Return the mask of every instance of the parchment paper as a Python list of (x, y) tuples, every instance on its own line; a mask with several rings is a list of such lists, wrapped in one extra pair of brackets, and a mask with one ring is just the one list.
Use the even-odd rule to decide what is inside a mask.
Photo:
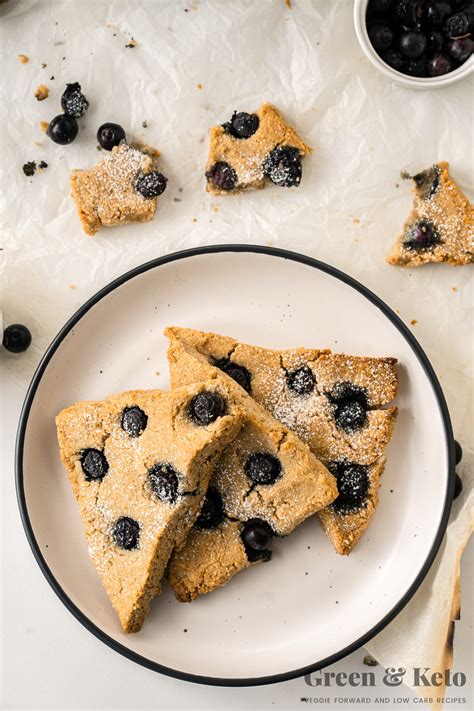
[[(239, 242), (271, 244), (310, 254), (341, 268), (372, 288), (410, 324), (427, 352), (441, 380), (450, 408), (456, 435), (464, 445), (465, 457), (459, 470), (464, 479), (464, 497), (455, 504), (449, 533), (435, 567), (410, 605), (368, 648), (386, 666), (449, 664), (449, 655), (444, 657), (459, 556), (469, 528), (468, 474), (472, 460), (470, 401), (472, 390), (472, 356), (469, 332), (472, 322), (472, 282), (470, 269), (435, 265), (407, 271), (387, 265), (384, 259), (412, 204), (409, 184), (399, 179), (400, 170), (415, 172), (438, 160), (449, 160), (454, 175), (471, 198), (474, 169), (472, 158), (473, 77), (441, 91), (413, 91), (391, 84), (366, 61), (353, 33), (351, 0), (293, 0), (291, 10), (283, 0), (197, 1), (193, 2), (125, 0), (64, 1), (13, 0), (0, 6), (1, 96), (1, 306), (5, 323), (22, 322), (30, 325), (34, 346), (20, 358), (1, 353), (0, 365), (26, 386), (40, 357), (57, 330), (83, 301), (114, 277), (151, 258), (183, 248), (212, 243)], [(234, 109), (251, 111), (267, 100), (275, 104), (315, 150), (304, 164), (303, 184), (297, 191), (272, 188), (239, 197), (213, 198), (205, 193), (203, 176), (209, 126), (227, 120)], [(103, 230), (93, 239), (83, 235), (69, 191), (68, 178), (71, 168), (91, 166), (98, 158), (95, 130), (105, 120), (123, 124), (127, 134), (157, 147), (162, 153), (161, 167), (170, 180), (153, 223)], [(53, 144), (38, 127), (60, 112), (59, 100), (66, 82), (79, 81), (91, 105), (74, 143), (64, 147)], [(29, 179), (22, 173), (23, 163), (45, 160), (49, 168)], [(39, 103), (33, 95), (40, 83), (49, 87), (49, 98)], [(30, 57), (26, 65), (17, 60), (20, 53)]]

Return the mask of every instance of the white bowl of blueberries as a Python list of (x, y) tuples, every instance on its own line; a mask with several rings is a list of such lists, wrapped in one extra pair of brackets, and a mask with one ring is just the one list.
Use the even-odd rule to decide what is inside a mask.
[(414, 88), (431, 88), (449, 85), (471, 73), (474, 68), (474, 0), (355, 0), (354, 9), (355, 30), (360, 44), (367, 58), (384, 74), (400, 84)]

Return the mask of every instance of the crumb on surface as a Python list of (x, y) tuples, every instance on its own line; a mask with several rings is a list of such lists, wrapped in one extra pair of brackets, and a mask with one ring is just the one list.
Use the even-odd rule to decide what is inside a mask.
[(19, 54), (18, 57), (19, 62), (22, 64), (26, 64), (29, 62), (29, 58), (27, 55), (23, 54)]
[(75, 290), (77, 288), (76, 285), (77, 284), (72, 283), (68, 285), (69, 289)]
[(290, 0), (285, 0), (285, 4), (287, 8), (291, 10), (292, 8), (292, 1)]
[(193, 223), (197, 223), (197, 218), (194, 217), (193, 219), (192, 217), (192, 221)]
[(412, 319), (410, 322), (411, 325), (415, 326), (418, 322), (416, 319)]
[(40, 129), (43, 133), (46, 133), (49, 125), (47, 121), (42, 120), (39, 125)]
[(365, 657), (364, 655), (363, 661), (364, 665), (373, 667), (378, 665), (378, 663), (376, 659), (375, 659), (370, 655), (366, 655)]
[(453, 293), (457, 292), (457, 287), (453, 286), (452, 285), (451, 290)]
[(202, 90), (203, 86), (202, 83), (198, 83), (197, 86), (198, 90)]
[(47, 67), (47, 64), (43, 62), (41, 65), (41, 68), (44, 69)]
[(129, 41), (125, 46), (127, 48), (133, 48), (137, 46), (137, 44), (136, 40), (132, 37)]
[(353, 218), (353, 223), (358, 224), (360, 224), (360, 219), (358, 218)]
[(156, 376), (159, 376), (160, 375), (160, 371), (156, 370), (155, 373)]
[(147, 120), (144, 120), (142, 123), (142, 127), (145, 128), (149, 127), (148, 126)]
[(48, 98), (49, 94), (49, 90), (47, 86), (43, 84), (40, 84), (36, 90), (35, 92), (35, 96), (38, 101), (42, 101)]
[(34, 143), (35, 146), (40, 147), (43, 145), (41, 141), (37, 140), (35, 140)]
[(38, 168), (41, 170), (43, 170), (48, 167), (48, 164), (43, 160), (41, 160), (38, 165)]

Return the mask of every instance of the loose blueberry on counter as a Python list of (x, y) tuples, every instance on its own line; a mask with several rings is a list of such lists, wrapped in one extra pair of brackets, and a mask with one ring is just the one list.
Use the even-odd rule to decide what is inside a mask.
[(231, 361), (227, 358), (218, 359), (214, 358), (212, 360), (213, 365), (221, 370), (234, 380), (249, 394), (251, 390), (251, 377), (250, 373), (246, 368)]
[(113, 538), (116, 545), (125, 550), (132, 550), (138, 547), (140, 536), (140, 526), (138, 522), (129, 517), (121, 517), (116, 522), (113, 528), (112, 533)]
[(460, 477), (456, 471), (455, 476), (455, 481), (453, 495), (453, 500), (455, 499), (461, 494), (463, 487), (462, 481)]
[(218, 161), (212, 166), (210, 170), (205, 173), (206, 178), (218, 188), (225, 191), (233, 190), (237, 183), (237, 174), (230, 164), (224, 161)]
[(207, 491), (205, 499), (199, 515), (195, 522), (195, 526), (201, 529), (212, 529), (217, 527), (221, 523), (224, 518), (224, 514), (222, 498), (218, 490), (214, 487), (210, 486)]
[(250, 455), (246, 460), (244, 466), (244, 470), (247, 476), (253, 483), (258, 484), (267, 485), (274, 484), (276, 480), (281, 477), (282, 469), (280, 461), (274, 456), (268, 453), (262, 452), (258, 452)]
[(440, 239), (433, 225), (425, 221), (420, 221), (412, 226), (408, 231), (406, 240), (404, 242), (404, 246), (415, 251), (422, 251), (430, 249), (440, 243)]
[(76, 82), (76, 83), (67, 84), (66, 89), (61, 97), (61, 106), (65, 114), (78, 118), (82, 117), (85, 114), (89, 107), (89, 103), (86, 98), (82, 93), (80, 84)]
[(167, 463), (157, 463), (148, 470), (148, 480), (154, 494), (161, 500), (173, 505), (178, 498), (179, 477), (177, 472), (171, 464)]
[(348, 513), (361, 507), (367, 495), (369, 488), (369, 480), (367, 467), (353, 463), (333, 463), (328, 465), (329, 470), (335, 475), (339, 495), (333, 503), (332, 506), (341, 513)]
[(66, 145), (71, 143), (76, 138), (78, 131), (78, 125), (75, 118), (66, 114), (61, 114), (52, 119), (48, 126), (47, 134), (51, 139), (54, 142), (61, 145)]
[(334, 415), (336, 424), (339, 428), (350, 432), (362, 428), (367, 422), (368, 397), (365, 389), (348, 382), (342, 382), (335, 385), (332, 392), (328, 396), (335, 407), (335, 411)]
[(288, 387), (298, 395), (305, 395), (310, 393), (314, 390), (315, 384), (315, 378), (312, 370), (307, 365), (300, 368), (286, 373), (286, 376)]
[(193, 422), (200, 426), (205, 426), (210, 424), (225, 413), (226, 406), (224, 400), (218, 393), (205, 391), (193, 397), (189, 406), (189, 414)]
[(104, 478), (108, 471), (109, 465), (103, 451), (93, 448), (89, 448), (82, 451), (80, 457), (81, 466), (83, 471), (85, 480), (88, 481), (100, 481)]
[(12, 324), (5, 329), (3, 335), (3, 345), (5, 349), (12, 353), (20, 353), (26, 351), (31, 344), (32, 340), (31, 334), (28, 328), (21, 324)]
[(268, 561), (271, 557), (271, 551), (268, 549), (271, 544), (274, 533), (270, 525), (266, 522), (260, 519), (252, 519), (245, 523), (241, 532), (241, 538), (244, 545), (248, 560), (251, 562), (255, 562), (259, 560)]
[(126, 140), (126, 135), (124, 130), (120, 125), (113, 123), (105, 123), (98, 128), (97, 135), (97, 139), (101, 147), (107, 151), (111, 151), (113, 147), (118, 146), (121, 142)]
[(143, 197), (148, 199), (156, 197), (160, 195), (165, 191), (168, 179), (164, 175), (157, 171), (152, 171), (152, 172), (145, 174), (139, 178), (136, 182), (135, 188)]
[(454, 442), (455, 450), (455, 464), (457, 465), (461, 462), (463, 455), (463, 451), (461, 446), (459, 442), (455, 440)]
[(222, 125), (226, 133), (231, 135), (236, 138), (242, 139), (246, 139), (253, 135), (257, 130), (259, 126), (259, 119), (257, 115), (244, 112), (234, 112), (230, 120)]
[(296, 187), (300, 185), (302, 174), (302, 169), (301, 158), (299, 149), (285, 145), (279, 145), (270, 151), (264, 159), (262, 166), (264, 174), (269, 179), (276, 185), (283, 187)]
[(131, 407), (126, 407), (123, 411), (121, 421), (121, 426), (123, 430), (132, 437), (136, 438), (142, 434), (147, 425), (148, 417), (142, 409), (137, 406), (133, 406)]

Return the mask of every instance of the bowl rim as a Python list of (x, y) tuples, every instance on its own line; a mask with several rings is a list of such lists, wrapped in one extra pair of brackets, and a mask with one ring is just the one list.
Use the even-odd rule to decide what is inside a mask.
[(365, 20), (366, 10), (369, 0), (354, 0), (353, 17), (355, 32), (360, 46), (368, 60), (383, 74), (397, 83), (411, 88), (422, 89), (441, 88), (452, 84), (471, 74), (474, 70), (474, 54), (465, 62), (461, 66), (449, 73), (440, 77), (412, 77), (396, 70), (384, 62), (374, 49), (369, 39)]
[[(94, 294), (74, 313), (60, 330), (47, 349), (34, 374), (26, 394), (18, 425), (15, 456), (15, 473), (17, 500), (25, 533), (34, 557), (49, 585), (72, 615), (91, 633), (110, 648), (132, 661), (151, 670), (180, 680), (212, 686), (234, 687), (257, 686), (281, 682), (301, 677), (321, 669), (342, 659), (362, 646), (385, 628), (403, 609), (418, 589), (432, 566), (445, 534), (453, 501), (455, 478), (455, 449), (453, 432), (448, 408), (440, 383), (428, 358), (413, 334), (394, 311), (379, 297), (356, 279), (335, 267), (309, 256), (284, 249), (252, 244), (222, 244), (197, 247), (171, 253), (151, 260), (131, 269), (113, 280)], [(172, 262), (197, 256), (218, 254), (222, 253), (254, 253), (293, 261), (326, 273), (353, 288), (381, 311), (397, 329), (412, 349), (430, 383), (438, 406), (446, 437), (447, 457), (446, 461), (447, 477), (446, 493), (438, 530), (424, 562), (411, 585), (388, 613), (366, 633), (344, 648), (324, 659), (304, 667), (280, 673), (252, 678), (225, 678), (194, 674), (171, 668), (149, 659), (118, 642), (93, 623), (74, 603), (54, 576), (42, 554), (29, 517), (24, 486), (23, 458), (28, 419), (37, 389), (50, 361), (68, 334), (86, 313), (105, 297), (130, 280), (150, 270)]]

